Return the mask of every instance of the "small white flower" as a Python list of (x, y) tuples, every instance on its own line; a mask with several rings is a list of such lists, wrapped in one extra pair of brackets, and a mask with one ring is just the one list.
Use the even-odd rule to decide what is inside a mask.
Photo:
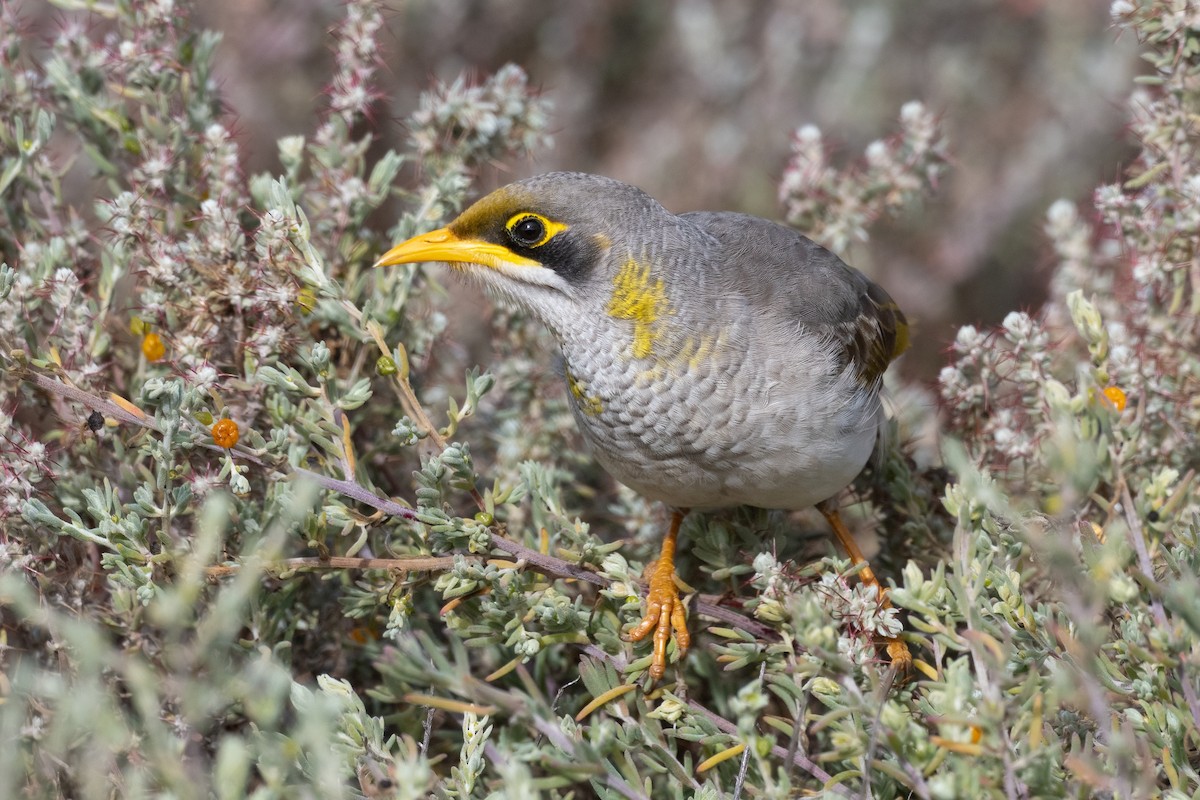
[(910, 100), (903, 105), (900, 112), (900, 120), (906, 127), (922, 121), (926, 114), (926, 109), (922, 102), (915, 100)]
[(887, 166), (890, 161), (890, 151), (887, 143), (881, 140), (875, 140), (869, 144), (865, 151), (865, 157), (869, 165), (873, 167), (880, 168)]
[(821, 142), (822, 136), (820, 129), (816, 126), (811, 124), (807, 124), (799, 128), (796, 132), (795, 137), (798, 143), (806, 146), (810, 146)]
[(27, 460), (35, 464), (44, 460), (46, 456), (46, 447), (41, 441), (29, 441), (26, 447), (26, 454)]
[(1078, 213), (1076, 205), (1072, 201), (1065, 199), (1059, 199), (1050, 205), (1047, 211), (1047, 220), (1054, 229), (1060, 229), (1072, 226), (1078, 221)]

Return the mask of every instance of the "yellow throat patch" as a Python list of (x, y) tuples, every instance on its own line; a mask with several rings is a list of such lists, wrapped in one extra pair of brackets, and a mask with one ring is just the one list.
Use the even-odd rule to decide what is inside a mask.
[(672, 313), (666, 297), (663, 280), (652, 278), (650, 267), (641, 265), (632, 258), (626, 261), (613, 279), (613, 292), (606, 309), (609, 317), (633, 321), (633, 336), (632, 355), (636, 358), (645, 358), (651, 354), (658, 334), (657, 323), (661, 316)]

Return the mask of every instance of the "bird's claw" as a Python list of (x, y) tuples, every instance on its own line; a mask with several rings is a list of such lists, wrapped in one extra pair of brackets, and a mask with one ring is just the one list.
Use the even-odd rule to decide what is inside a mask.
[(678, 658), (682, 659), (690, 645), (690, 636), (686, 624), (686, 615), (681, 597), (675, 583), (674, 566), (672, 562), (659, 562), (648, 566), (649, 584), (646, 601), (646, 612), (640, 622), (623, 637), (627, 641), (637, 642), (643, 639), (653, 631), (653, 655), (649, 673), (653, 679), (663, 678), (667, 662), (667, 646), (673, 633), (677, 644)]

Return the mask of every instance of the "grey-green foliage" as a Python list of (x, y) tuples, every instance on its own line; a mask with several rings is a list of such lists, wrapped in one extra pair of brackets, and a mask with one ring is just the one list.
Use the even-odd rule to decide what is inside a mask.
[[(331, 41), (336, 54), (327, 105), (311, 130), (278, 141), (278, 170), (247, 178), (210, 71), (217, 35), (193, 30), (184, 3), (61, 4), (63, 31), (44, 50), (31, 47), (12, 8), (0, 6), (0, 519), (0, 797), (694, 797), (832, 795), (891, 797), (1195, 796), (1200, 745), (1197, 463), (1200, 289), (1196, 263), (1196, 11), (1166, 1), (1114, 4), (1114, 19), (1144, 39), (1152, 70), (1131, 106), (1142, 147), (1129, 182), (1096, 191), (1101, 227), (1065, 200), (1050, 207), (1046, 229), (1059, 260), (1045, 310), (1010, 314), (999, 331), (960, 330), (939, 386), (945, 411), (939, 467), (888, 449), (857, 485), (865, 502), (847, 514), (855, 528), (878, 528), (902, 613), (884, 609), (835, 557), (815, 521), (750, 510), (687, 518), (680, 573), (703, 593), (691, 601), (694, 650), (662, 688), (648, 684), (649, 647), (620, 639), (640, 611), (638, 580), (664, 522), (642, 499), (608, 484), (570, 443), (572, 420), (538, 328), (503, 308), (490, 321), (496, 355), (483, 372), (443, 335), (455, 306), (430, 273), (370, 266), (392, 241), (444, 223), (467, 200), (476, 166), (546, 146), (547, 108), (514, 65), (476, 83), (458, 79), (426, 91), (403, 128), (370, 124), (383, 14), (373, 1), (349, 2)], [(816, 128), (803, 128), (780, 191), (792, 219), (834, 244), (863, 239), (876, 216), (910, 204), (947, 166), (935, 117), (909, 103), (895, 137), (867, 149), (861, 167), (829, 167)], [(902, 628), (918, 664), (908, 679), (891, 684), (873, 642)], [(900, 433), (931, 423), (917, 387), (896, 385)], [(74, 163), (97, 175), (93, 194), (78, 195), (64, 179)], [(211, 427), (222, 419), (238, 425), (237, 448), (218, 447)]]
[[(287, 667), (287, 644), (248, 646), (243, 627), (252, 606), (259, 601), (266, 564), (283, 552), (292, 520), (281, 518), (249, 547), (234, 576), (215, 589), (206, 576), (228, 534), (230, 501), (216, 492), (204, 503), (190, 539), (168, 553), (175, 577), (138, 609), (138, 627), (115, 627), (39, 601), (37, 590), (19, 571), (0, 577), (0, 600), (22, 625), (7, 632), (53, 649), (66, 669), (48, 670), (35, 659), (6, 654), (6, 702), (0, 717), (8, 745), (0, 759), (0, 794), (93, 797), (161, 795), (180, 797), (241, 797), (247, 786), (258, 785), (261, 797), (353, 797), (346, 787), (347, 768), (365, 757), (411, 758), (405, 767), (416, 775), (429, 768), (412, 747), (405, 749), (384, 733), (382, 721), (369, 715), (356, 695), (339, 682), (323, 678), (314, 690), (297, 683)], [(311, 498), (297, 497), (301, 509)]]

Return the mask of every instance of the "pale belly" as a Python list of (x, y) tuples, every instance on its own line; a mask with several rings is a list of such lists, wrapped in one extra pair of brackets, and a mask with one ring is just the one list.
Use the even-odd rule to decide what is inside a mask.
[(568, 379), (579, 425), (600, 464), (622, 483), (646, 497), (681, 508), (710, 509), (740, 505), (785, 509), (807, 508), (830, 497), (851, 483), (868, 461), (877, 437), (880, 403), (877, 393), (861, 391), (850, 376), (832, 376), (826, 364), (765, 363), (762, 358), (733, 360), (723, 371), (645, 369), (644, 363), (609, 361), (603, 369), (589, 371), (590, 382)]

